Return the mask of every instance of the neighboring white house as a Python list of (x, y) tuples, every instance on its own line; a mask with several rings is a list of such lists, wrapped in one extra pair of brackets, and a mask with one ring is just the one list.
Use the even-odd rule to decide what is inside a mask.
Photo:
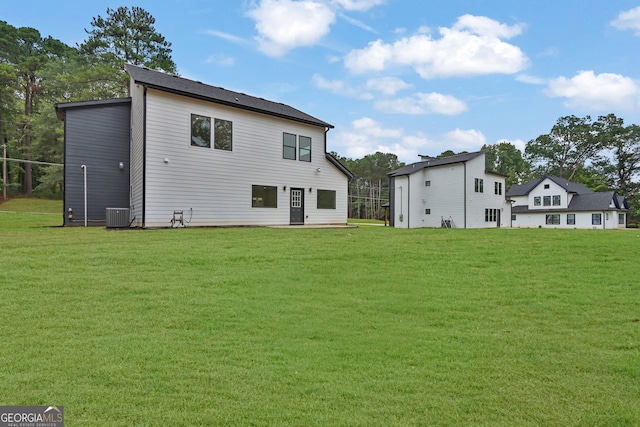
[(547, 176), (540, 179), (531, 181), (525, 184), (512, 186), (506, 194), (513, 204), (512, 209), (512, 227), (586, 228), (609, 229), (626, 227), (626, 214), (628, 210), (628, 205), (625, 198), (617, 195), (613, 192), (595, 192), (578, 183), (571, 182), (563, 178)]
[(408, 165), (390, 173), (390, 224), (397, 228), (445, 227), (460, 228), (493, 228), (510, 226), (511, 206), (505, 199), (506, 179), (503, 175), (485, 169), (485, 151), (480, 151), (441, 158), (422, 157), (422, 161)]
[[(333, 126), (290, 106), (136, 66), (125, 65), (130, 78), (130, 135), (127, 142), (130, 156), (120, 162), (120, 170), (130, 176), (126, 186), (116, 191), (128, 193), (129, 206), (100, 206), (102, 213), (105, 208), (129, 208), (132, 225), (139, 227), (169, 227), (179, 221), (195, 226), (317, 224), (347, 224), (348, 181), (353, 175), (326, 151), (327, 133)], [(56, 105), (60, 118), (66, 117), (66, 133), (84, 132), (69, 119), (82, 110), (95, 114), (109, 106), (91, 104), (94, 108), (88, 111), (86, 103)], [(109, 145), (102, 143), (88, 159), (78, 159), (78, 163), (86, 163), (89, 177), (98, 183), (100, 171), (109, 165), (100, 165), (100, 155), (96, 150), (110, 151)], [(90, 146), (91, 136), (82, 138), (72, 149), (75, 154)], [(75, 209), (75, 221), (82, 217), (82, 207), (76, 201), (64, 210)], [(100, 202), (100, 196), (90, 194), (89, 204)], [(79, 177), (80, 171), (76, 164), (67, 166)], [(82, 118), (84, 123), (92, 122), (90, 115)]]

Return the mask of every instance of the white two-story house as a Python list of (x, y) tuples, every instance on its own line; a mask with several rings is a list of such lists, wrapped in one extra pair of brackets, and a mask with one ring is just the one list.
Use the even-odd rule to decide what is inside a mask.
[(65, 121), (65, 225), (76, 224), (88, 216), (91, 222), (105, 223), (105, 209), (127, 208), (131, 226), (149, 228), (182, 225), (194, 226), (346, 224), (348, 181), (353, 175), (326, 151), (327, 134), (333, 126), (290, 106), (180, 77), (126, 64), (126, 71), (130, 77), (130, 98), (125, 99), (61, 104), (56, 106), (59, 118)]
[(521, 185), (514, 185), (507, 191), (507, 196), (512, 203), (512, 227), (519, 227), (586, 228), (609, 229), (626, 227), (626, 214), (628, 210), (628, 205), (625, 198), (617, 195), (613, 192), (594, 192), (582, 184), (571, 182), (563, 178), (547, 176)]
[(511, 205), (506, 200), (506, 176), (485, 169), (485, 151), (480, 151), (441, 158), (422, 157), (422, 161), (408, 165), (390, 173), (390, 224), (397, 228), (445, 227), (450, 228), (487, 228), (510, 227)]

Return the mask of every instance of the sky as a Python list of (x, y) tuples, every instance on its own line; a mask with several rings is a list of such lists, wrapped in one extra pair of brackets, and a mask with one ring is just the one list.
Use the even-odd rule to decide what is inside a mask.
[(156, 18), (155, 29), (171, 43), (172, 55), (180, 76), (289, 105), (335, 126), (327, 135), (327, 150), (355, 160), (376, 152), (393, 153), (404, 163), (420, 161), (419, 155), (435, 156), (445, 151), (477, 151), (485, 144), (508, 141), (523, 151), (527, 141), (549, 132), (559, 118), (571, 115), (593, 118), (613, 113), (629, 124), (640, 124), (640, 1), (614, 0), (251, 0), (140, 0), (135, 3), (105, 0), (30, 0), (28, 9), (21, 2), (3, 1), (0, 19), (16, 27), (32, 27), (71, 46), (84, 42), (93, 17), (106, 15), (107, 8), (140, 6)]

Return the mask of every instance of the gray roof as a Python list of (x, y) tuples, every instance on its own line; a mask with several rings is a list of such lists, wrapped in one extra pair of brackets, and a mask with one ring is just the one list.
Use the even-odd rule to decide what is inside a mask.
[(524, 184), (518, 185), (512, 185), (505, 195), (508, 196), (521, 196), (528, 195), (531, 190), (532, 190), (543, 181), (548, 178), (560, 186), (564, 188), (566, 192), (569, 192), (579, 194), (593, 193), (593, 191), (582, 184), (569, 181), (567, 179), (553, 176), (545, 176), (539, 179), (530, 181)]
[(452, 164), (466, 162), (475, 158), (485, 153), (485, 151), (477, 151), (479, 152), (467, 153), (441, 158), (433, 158), (405, 166), (387, 174), (391, 177), (409, 175), (420, 170), (427, 168)]
[(285, 104), (279, 103), (214, 86), (157, 71), (126, 64), (125, 69), (135, 82), (155, 89), (204, 100), (220, 104), (308, 124), (328, 128), (334, 128), (331, 124), (325, 122)]
[(57, 103), (53, 106), (55, 107), (57, 116), (59, 120), (65, 120), (66, 114), (66, 110), (70, 108), (84, 108), (99, 107), (109, 105), (117, 105), (127, 103), (131, 103), (131, 98), (113, 98), (115, 99), (97, 100), (83, 101), (75, 102)]
[[(600, 192), (595, 192), (583, 185), (583, 184), (571, 182), (563, 178), (547, 176), (521, 185), (515, 185), (511, 187), (507, 193), (508, 197), (527, 195), (544, 180), (548, 178), (559, 185), (569, 193), (574, 193), (568, 208), (557, 209), (551, 208), (530, 210), (528, 205), (518, 205), (512, 207), (512, 213), (557, 213), (566, 212), (591, 211), (628, 210), (628, 205), (626, 199), (622, 196), (617, 196), (614, 191)], [(613, 201), (614, 207), (610, 207)]]

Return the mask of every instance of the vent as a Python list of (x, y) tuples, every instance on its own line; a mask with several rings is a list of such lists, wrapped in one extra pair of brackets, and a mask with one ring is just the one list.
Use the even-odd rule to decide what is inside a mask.
[(106, 228), (129, 228), (129, 222), (130, 210), (127, 208), (106, 208)]

